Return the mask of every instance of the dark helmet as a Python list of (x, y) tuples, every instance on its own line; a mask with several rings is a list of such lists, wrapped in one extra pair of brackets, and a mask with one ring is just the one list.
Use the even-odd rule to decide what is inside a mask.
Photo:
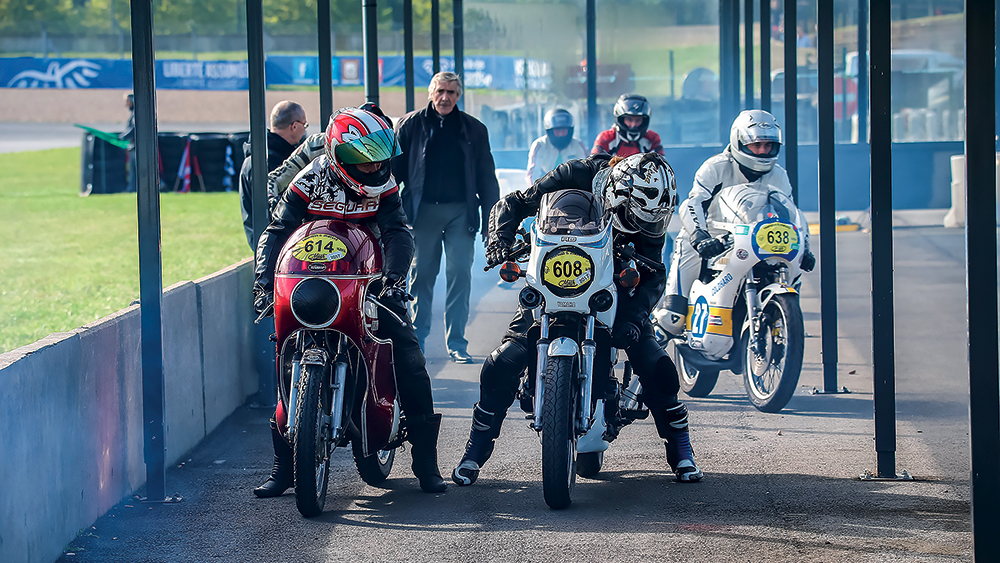
[[(615, 129), (619, 137), (625, 142), (636, 142), (644, 135), (648, 128), (650, 117), (650, 108), (648, 100), (643, 96), (632, 94), (623, 94), (617, 101), (613, 109), (613, 114), (615, 118)], [(643, 118), (640, 126), (632, 128), (627, 127), (624, 121), (625, 116), (635, 116)]]
[[(548, 140), (556, 149), (561, 150), (567, 147), (570, 143), (573, 137), (574, 131), (574, 122), (572, 114), (567, 110), (560, 108), (547, 110), (543, 118), (543, 124)], [(568, 128), (567, 135), (560, 137), (555, 136), (552, 131), (558, 128)]]
[[(373, 113), (359, 108), (344, 108), (335, 113), (331, 118), (325, 134), (325, 150), (329, 165), (341, 182), (349, 189), (362, 197), (376, 197), (394, 185), (391, 175), (390, 159), (402, 153), (396, 136), (388, 120)], [(357, 165), (377, 162), (383, 165), (377, 170), (370, 173), (363, 173)]]

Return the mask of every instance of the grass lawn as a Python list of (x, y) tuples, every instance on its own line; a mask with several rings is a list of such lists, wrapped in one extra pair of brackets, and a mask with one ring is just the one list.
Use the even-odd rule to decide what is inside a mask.
[[(28, 344), (53, 332), (68, 331), (128, 306), (139, 295), (136, 194), (114, 194), (79, 197), (80, 148), (29, 152), (0, 154), (0, 353)], [(197, 279), (251, 256), (242, 228), (237, 192), (223, 193), (161, 194), (161, 236), (163, 288), (183, 280)]]

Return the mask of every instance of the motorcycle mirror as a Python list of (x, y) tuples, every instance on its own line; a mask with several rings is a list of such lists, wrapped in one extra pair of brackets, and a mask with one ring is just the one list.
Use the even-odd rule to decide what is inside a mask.
[(618, 275), (618, 282), (620, 286), (626, 289), (631, 289), (636, 287), (640, 281), (640, 277), (639, 273), (634, 266), (630, 265), (622, 270)]
[(524, 275), (519, 265), (513, 261), (508, 261), (503, 264), (499, 271), (499, 274), (502, 280), (506, 282), (511, 283), (516, 281)]

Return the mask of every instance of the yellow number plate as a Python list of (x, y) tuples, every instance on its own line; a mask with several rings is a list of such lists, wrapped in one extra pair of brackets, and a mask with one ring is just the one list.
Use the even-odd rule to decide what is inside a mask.
[(299, 261), (323, 263), (336, 261), (347, 255), (347, 249), (344, 243), (338, 238), (330, 235), (322, 234), (314, 234), (306, 237), (297, 243), (292, 249), (292, 256)]
[(587, 284), (593, 276), (592, 267), (589, 260), (571, 252), (561, 251), (548, 257), (543, 266), (543, 280), (550, 284), (563, 289), (572, 290), (579, 289)]
[(799, 242), (797, 233), (793, 227), (787, 224), (781, 223), (772, 223), (763, 226), (758, 230), (755, 240), (762, 254), (786, 254), (790, 252), (794, 249), (798, 249)]

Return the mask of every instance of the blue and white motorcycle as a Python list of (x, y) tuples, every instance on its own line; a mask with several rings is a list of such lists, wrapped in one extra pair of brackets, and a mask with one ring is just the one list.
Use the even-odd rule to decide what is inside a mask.
[(759, 411), (777, 413), (788, 403), (796, 388), (803, 362), (804, 328), (798, 290), (802, 272), (800, 264), (808, 244), (808, 225), (790, 198), (778, 190), (763, 190), (748, 183), (721, 189), (708, 210), (706, 219), (710, 234), (725, 242), (726, 252), (703, 263), (700, 278), (694, 281), (690, 290), (686, 329), (682, 336), (668, 339), (666, 329), (670, 313), (662, 304), (653, 311), (654, 327), (665, 349), (673, 356), (679, 375), (681, 388), (691, 397), (705, 397), (714, 389), (721, 370), (727, 369), (742, 377), (749, 399)]

